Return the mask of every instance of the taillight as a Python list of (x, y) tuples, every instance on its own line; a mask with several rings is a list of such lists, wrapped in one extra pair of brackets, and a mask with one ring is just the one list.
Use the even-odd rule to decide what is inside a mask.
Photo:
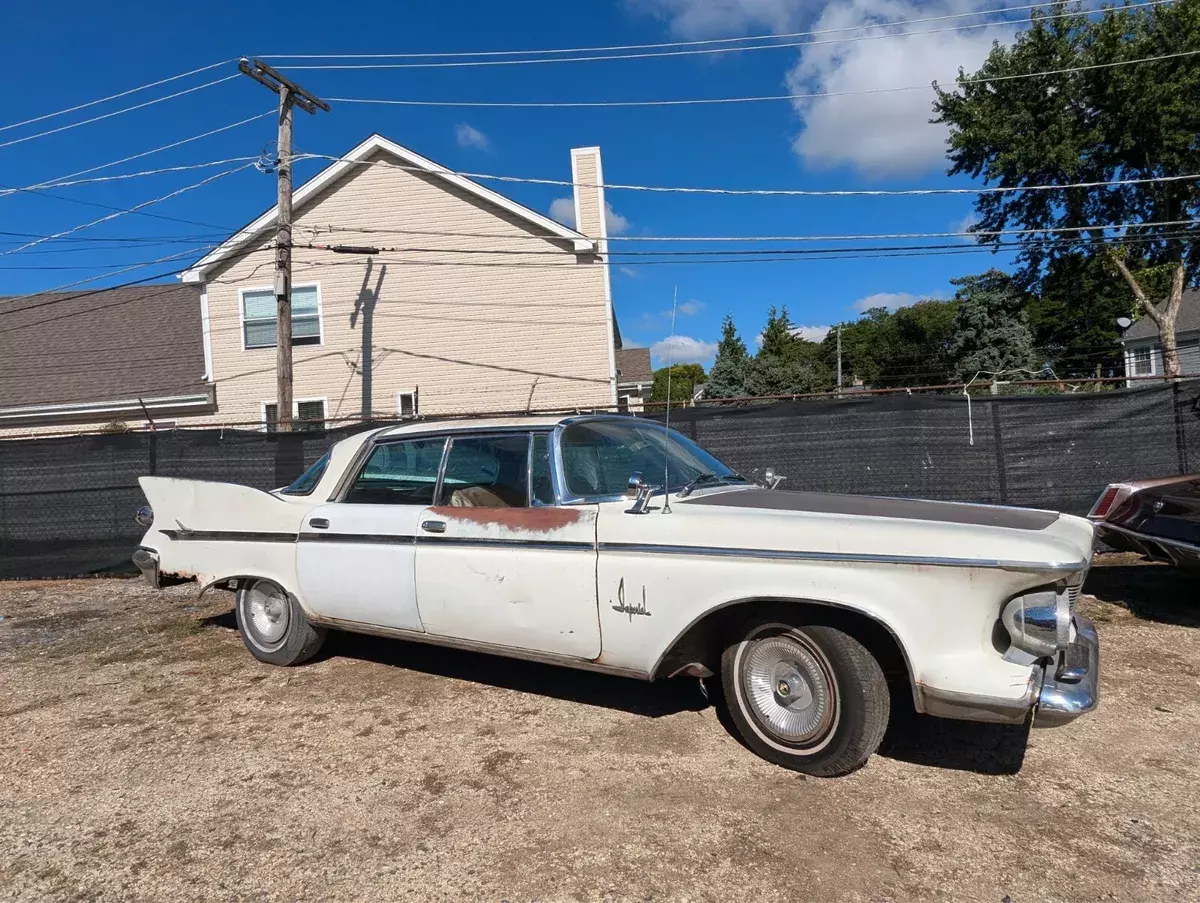
[(1095, 519), (1104, 519), (1111, 510), (1118, 497), (1120, 491), (1120, 487), (1115, 485), (1107, 487), (1092, 509), (1088, 516)]

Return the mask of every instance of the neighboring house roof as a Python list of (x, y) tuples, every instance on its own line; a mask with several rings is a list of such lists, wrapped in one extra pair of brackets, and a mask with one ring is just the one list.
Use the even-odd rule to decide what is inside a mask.
[(615, 360), (617, 371), (617, 380), (619, 385), (639, 383), (649, 383), (653, 381), (650, 353), (649, 348), (622, 348), (615, 351)]
[(30, 412), (63, 418), (86, 408), (100, 417), (112, 412), (102, 403), (210, 395), (204, 380), (199, 287), (174, 284), (121, 287), (97, 291), (54, 293), (0, 298), (4, 326), (0, 331), (0, 421), (24, 420)]
[[(293, 193), (293, 209), (298, 211), (307, 200), (358, 169), (365, 160), (380, 152), (397, 158), (401, 165), (431, 174), (485, 201), (498, 206), (555, 236), (573, 241), (577, 252), (594, 251), (596, 243), (579, 232), (456, 173), (378, 134), (372, 134), (338, 161), (327, 167)], [(277, 208), (272, 207), (196, 263), (179, 277), (185, 282), (203, 282), (207, 272), (239, 248), (256, 239), (275, 224)]]
[[(1200, 330), (1200, 290), (1192, 289), (1183, 293), (1179, 312), (1176, 323), (1176, 333)], [(1150, 317), (1144, 314), (1122, 334), (1121, 341), (1126, 342), (1134, 340), (1159, 339), (1159, 329)]]

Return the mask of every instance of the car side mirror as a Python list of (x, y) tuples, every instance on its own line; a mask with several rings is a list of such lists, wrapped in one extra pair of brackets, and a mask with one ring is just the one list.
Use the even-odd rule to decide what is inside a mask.
[(643, 514), (648, 513), (649, 502), (652, 495), (659, 487), (648, 484), (644, 481), (641, 472), (633, 472), (630, 477), (627, 484), (628, 491), (634, 493), (634, 501), (630, 508), (626, 509), (625, 513), (634, 514)]
[(777, 474), (773, 468), (767, 468), (764, 474), (765, 485), (767, 489), (772, 490), (776, 489), (780, 483), (786, 479), (786, 476)]

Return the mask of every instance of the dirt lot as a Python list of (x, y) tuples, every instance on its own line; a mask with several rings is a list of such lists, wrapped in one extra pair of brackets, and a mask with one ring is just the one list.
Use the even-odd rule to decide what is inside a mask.
[(692, 681), (652, 685), (382, 640), (337, 635), (317, 663), (289, 671), (255, 663), (234, 631), (228, 594), (214, 594), (197, 607), (192, 586), (157, 594), (133, 579), (0, 584), (0, 899), (126, 900), (353, 899), (634, 900), (1198, 900), (1200, 889), (1200, 582), (1126, 556), (1108, 556), (1090, 577), (1085, 609), (1099, 621), (1105, 658), (1100, 712), (1063, 729), (1032, 732), (912, 718), (901, 719), (867, 769), (839, 780), (806, 779), (758, 760), (727, 733)]

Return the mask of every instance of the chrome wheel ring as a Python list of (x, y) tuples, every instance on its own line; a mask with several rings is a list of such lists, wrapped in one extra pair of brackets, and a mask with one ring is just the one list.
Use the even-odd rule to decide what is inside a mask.
[(290, 603), (285, 593), (276, 585), (267, 581), (261, 580), (251, 585), (245, 592), (244, 609), (244, 621), (257, 644), (266, 648), (278, 646), (283, 642), (287, 635), (290, 622)]
[(746, 706), (760, 728), (776, 742), (797, 750), (823, 745), (837, 723), (840, 707), (837, 684), (828, 660), (814, 642), (801, 632), (789, 631), (748, 640), (740, 662), (739, 680)]

